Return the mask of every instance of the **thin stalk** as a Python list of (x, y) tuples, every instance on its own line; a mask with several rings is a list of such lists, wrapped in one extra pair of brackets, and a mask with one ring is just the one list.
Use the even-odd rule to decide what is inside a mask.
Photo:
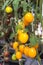
[(36, 4), (35, 13), (35, 22), (37, 18), (37, 14), (38, 4), (38, 0), (36, 0)]
[(40, 15), (40, 21), (42, 25), (42, 0), (40, 0), (40, 13), (41, 17)]
[[(42, 29), (43, 27), (43, 20), (42, 21)], [(43, 5), (43, 0), (42, 3)], [(42, 18), (43, 19), (43, 15)], [(43, 11), (42, 10), (42, 12), (43, 12)]]
[(18, 14), (16, 10), (15, 12), (15, 16), (17, 21), (18, 21)]
[(36, 0), (36, 12), (35, 13), (37, 17), (37, 13), (38, 5), (38, 0)]
[(42, 0), (40, 0), (40, 6), (39, 4), (40, 8), (40, 13), (42, 16)]

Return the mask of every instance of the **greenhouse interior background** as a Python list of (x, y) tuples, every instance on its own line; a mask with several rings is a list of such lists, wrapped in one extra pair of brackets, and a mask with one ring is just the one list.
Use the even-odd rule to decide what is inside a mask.
[(43, 0), (0, 0), (0, 65), (43, 65)]

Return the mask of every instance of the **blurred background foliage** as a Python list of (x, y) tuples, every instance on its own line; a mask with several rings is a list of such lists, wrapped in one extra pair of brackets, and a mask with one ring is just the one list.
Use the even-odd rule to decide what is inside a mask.
[[(25, 13), (29, 11), (30, 12), (32, 12), (35, 17), (35, 19), (33, 23), (34, 23), (34, 29), (37, 27), (35, 25), (39, 23), (37, 22), (41, 22), (42, 23), (42, 0), (0, 0), (1, 4), (0, 5), (0, 16), (1, 14), (0, 19), (0, 25), (1, 23), (0, 28), (0, 37), (1, 37), (5, 36), (7, 37), (8, 36), (10, 35), (6, 33), (9, 33), (12, 32), (13, 29), (13, 32), (11, 36), (9, 37), (13, 37), (15, 32), (15, 29), (14, 22), (15, 24), (19, 22), (18, 21), (22, 18)], [(9, 21), (7, 24), (6, 19), (8, 21), (7, 17), (8, 19), (8, 16), (5, 12), (6, 5), (7, 7), (8, 5), (12, 7), (13, 8), (13, 12), (10, 14), (8, 15), (11, 17), (10, 20), (10, 25), (8, 25)], [(32, 26), (33, 25), (31, 25), (26, 28), (28, 29), (29, 28), (31, 34), (32, 30), (31, 32)], [(4, 12), (4, 13), (3, 14), (3, 12)], [(13, 21), (13, 22), (12, 23), (12, 21)], [(5, 26), (5, 24), (6, 24), (6, 25)], [(11, 30), (10, 31), (10, 29), (11, 29)], [(9, 31), (10, 32), (8, 32), (8, 31)], [(42, 26), (43, 26), (43, 25), (42, 25)], [(6, 36), (6, 35), (7, 35), (7, 36)]]
[[(40, 22), (42, 23), (42, 27), (43, 27), (43, 22), (42, 22), (42, 0), (0, 0), (0, 2), (1, 4), (0, 4), (0, 39), (2, 37), (7, 40), (8, 43), (10, 38), (11, 39), (14, 38), (14, 35), (16, 32), (15, 32), (15, 26), (21, 18), (21, 20), (25, 13), (27, 13), (29, 11), (29, 12), (32, 12), (35, 17), (35, 19), (33, 23), (34, 24), (34, 29), (36, 29), (36, 24), (38, 24)], [(6, 6), (8, 6), (8, 5), (11, 6), (13, 8), (13, 12), (11, 14), (9, 14), (9, 17), (10, 17), (10, 24), (8, 26), (9, 20), (8, 20), (8, 15), (5, 13), (5, 8), (6, 8)], [(35, 42), (37, 42), (36, 39), (38, 40), (38, 42), (41, 41), (39, 40), (40, 39), (40, 36), (37, 38), (34, 35), (30, 36), (30, 40), (31, 40), (31, 42), (34, 42), (33, 45), (34, 45), (34, 43), (36, 44)], [(34, 33), (34, 31), (32, 32), (32, 24), (26, 28), (26, 31), (28, 31), (28, 33), (32, 34), (31, 33)], [(29, 31), (28, 31), (29, 28)], [(34, 38), (32, 39), (32, 38)], [(15, 25), (14, 24), (15, 24)], [(18, 26), (19, 27), (19, 26)], [(17, 28), (16, 28), (17, 29)], [(34, 39), (34, 40), (33, 40)]]

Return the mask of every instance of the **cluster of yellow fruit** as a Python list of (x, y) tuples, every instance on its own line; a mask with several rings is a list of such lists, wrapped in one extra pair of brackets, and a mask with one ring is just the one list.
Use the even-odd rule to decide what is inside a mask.
[[(23, 20), (23, 24), (26, 26), (28, 26), (32, 21), (33, 23), (34, 18), (33, 14), (29, 12), (28, 13), (27, 12), (25, 16), (24, 14)], [(5, 12), (7, 13), (11, 13), (13, 11), (12, 7), (8, 6), (5, 8)]]
[[(26, 46), (23, 44), (19, 45), (19, 43), (18, 42), (14, 42), (13, 44), (13, 48), (16, 52), (15, 53), (16, 59), (19, 59), (17, 60), (21, 59), (23, 54), (28, 57), (33, 58), (35, 58), (37, 54), (37, 52), (35, 48), (33, 47)], [(13, 56), (12, 60), (14, 58)]]
[[(23, 32), (23, 30), (19, 30), (17, 31), (18, 35), (18, 38), (17, 36), (18, 41), (15, 41), (13, 44), (13, 49), (15, 50), (15, 54), (12, 55), (12, 60), (19, 59), (17, 60), (21, 59), (23, 54), (28, 57), (33, 58), (35, 58), (37, 54), (36, 48), (38, 48), (38, 46), (32, 47), (27, 46), (25, 45), (29, 39), (29, 34), (28, 36), (27, 32)], [(23, 27), (28, 26), (32, 21), (33, 23), (34, 18), (33, 14), (29, 12), (25, 14), (23, 18)], [(6, 7), (5, 12), (7, 13), (11, 13), (13, 11), (11, 7), (7, 6), (9, 7)], [(19, 22), (19, 24), (20, 24), (20, 23)]]
[[(20, 33), (18, 33), (19, 35), (18, 35), (18, 41), (16, 41), (13, 43), (13, 48), (15, 50), (15, 55), (12, 56), (13, 58), (12, 59), (14, 59), (14, 57), (16, 57), (16, 59), (18, 59), (18, 60), (21, 59), (23, 54), (26, 56), (31, 58), (35, 58), (37, 54), (36, 48), (35, 47), (29, 47), (28, 45), (25, 45), (26, 43), (29, 40), (29, 35), (25, 32), (20, 31)], [(20, 41), (18, 42), (18, 41)], [(15, 56), (13, 57), (13, 56)]]

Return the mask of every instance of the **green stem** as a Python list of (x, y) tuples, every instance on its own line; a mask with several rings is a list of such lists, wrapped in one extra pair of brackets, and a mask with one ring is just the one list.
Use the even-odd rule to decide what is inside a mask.
[(36, 2), (36, 16), (37, 14), (38, 4), (38, 0)]
[[(42, 29), (43, 27), (43, 15), (42, 17)], [(42, 3), (43, 5), (43, 0)], [(43, 11), (42, 10), (42, 12), (43, 12)]]
[(42, 0), (40, 0), (40, 6), (39, 4), (40, 8), (40, 13), (42, 16)]
[(18, 22), (18, 14), (16, 10), (15, 13), (16, 23)]
[(40, 13), (41, 17), (40, 15), (40, 21), (43, 27), (42, 20), (42, 0), (40, 0)]
[(36, 4), (35, 15), (35, 21), (37, 18), (37, 14), (38, 4), (38, 0), (36, 0)]

